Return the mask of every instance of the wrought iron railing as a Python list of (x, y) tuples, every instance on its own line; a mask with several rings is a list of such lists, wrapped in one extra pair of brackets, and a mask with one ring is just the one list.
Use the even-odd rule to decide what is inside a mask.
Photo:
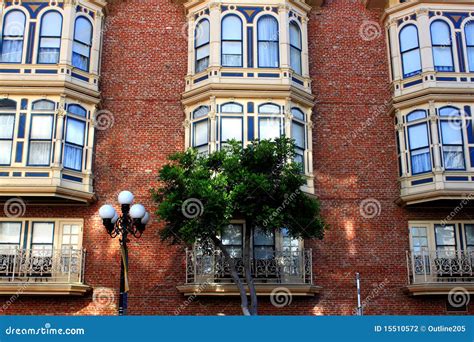
[[(258, 257), (254, 256), (251, 261), (251, 270), (255, 283), (276, 283), (299, 284), (313, 284), (312, 263), (312, 249), (302, 249), (300, 250), (266, 252), (264, 257)], [(219, 283), (233, 283), (230, 270), (229, 261), (220, 250), (215, 250), (204, 252), (198, 248), (186, 250), (186, 282), (189, 284), (197, 284), (206, 282)], [(242, 258), (237, 257), (233, 259), (238, 274), (242, 277), (244, 274), (244, 264)]]
[(446, 282), (474, 282), (474, 251), (456, 250), (422, 250), (418, 251), (407, 251), (407, 258), (408, 278), (409, 284), (435, 283)]
[(60, 283), (84, 283), (85, 250), (81, 249), (64, 248), (59, 250), (55, 249), (40, 248), (34, 249), (22, 249), (7, 247), (0, 247), (0, 282), (37, 282)]

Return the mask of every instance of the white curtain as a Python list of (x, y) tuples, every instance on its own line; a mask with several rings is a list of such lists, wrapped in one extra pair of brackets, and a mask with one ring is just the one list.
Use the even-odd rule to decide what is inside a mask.
[(4, 140), (0, 140), (0, 165), (10, 165), (11, 161), (12, 145), (12, 141)]
[(259, 67), (279, 67), (278, 45), (279, 39), (278, 24), (275, 18), (269, 16), (265, 16), (258, 20), (258, 53)]
[[(51, 115), (33, 115), (30, 136), (30, 144), (28, 164), (31, 165), (49, 165), (50, 161), (51, 147), (52, 130), (53, 116)], [(36, 141), (38, 140), (44, 140), (42, 141)]]
[(194, 124), (193, 137), (193, 147), (204, 145), (208, 143), (208, 120), (205, 120)]
[(443, 146), (443, 153), (445, 165), (446, 170), (447, 169), (464, 169), (465, 167), (464, 160), (463, 147), (461, 146)]
[(80, 171), (82, 170), (82, 158), (83, 150), (81, 147), (75, 146), (69, 144), (65, 144), (64, 159), (64, 167)]
[(279, 117), (271, 117), (269, 118), (260, 118), (259, 121), (259, 138), (260, 140), (269, 139), (275, 139), (280, 137), (281, 133), (281, 118)]
[(229, 140), (235, 139), (237, 141), (242, 141), (243, 128), (242, 123), (242, 119), (240, 118), (222, 118), (221, 121), (221, 142), (226, 142)]
[(222, 60), (221, 62), (223, 66), (242, 66), (242, 22), (238, 17), (234, 15), (229, 15), (231, 16), (226, 16), (222, 22)]
[(8, 165), (11, 163), (12, 143), (14, 125), (15, 117), (14, 115), (0, 115), (0, 139), (9, 139), (7, 140), (0, 140), (0, 165)]
[(20, 63), (22, 55), (23, 45), (24, 32), (26, 19), (25, 15), (19, 10), (14, 10), (7, 14), (4, 20), (4, 29), (2, 43), (2, 47), (1, 62), (14, 63)]
[(66, 141), (64, 155), (64, 161), (63, 163), (65, 167), (80, 171), (82, 170), (82, 158), (84, 141), (85, 133), (85, 122), (68, 118), (67, 122)]
[(73, 66), (82, 70), (87, 71), (88, 71), (89, 62), (90, 48), (89, 46), (83, 44), (78, 42), (74, 42), (73, 45), (73, 49), (72, 62)]
[(431, 159), (430, 152), (429, 148), (419, 150), (411, 152), (412, 174), (416, 174), (430, 171), (431, 169)]
[(439, 71), (453, 71), (453, 61), (451, 48), (452, 42), (451, 43), (450, 29), (448, 24), (443, 21), (439, 20), (431, 23), (431, 34), (433, 49), (433, 56), (435, 69)]
[(429, 171), (431, 170), (431, 156), (429, 147), (428, 132), (428, 128), (426, 123), (422, 124), (408, 127), (409, 142), (410, 148), (412, 168), (412, 174), (416, 174)]
[(67, 123), (67, 127), (66, 142), (71, 143), (77, 145), (83, 146), (84, 144), (85, 126), (85, 122), (80, 121), (69, 118), (68, 117)]
[(62, 17), (59, 12), (51, 11), (46, 13), (43, 17), (41, 22), (40, 41), (38, 60), (38, 63), (42, 63), (53, 64), (58, 63), (59, 59), (60, 41), (61, 35), (62, 21)]
[(29, 160), (28, 165), (49, 165), (50, 161), (51, 147), (51, 142), (49, 141), (45, 142), (41, 141), (30, 141)]
[(30, 137), (34, 140), (39, 139), (51, 139), (52, 135), (52, 131), (53, 115), (32, 115), (32, 121)]
[(58, 63), (59, 59), (60, 45), (60, 38), (41, 38), (40, 43), (38, 59), (38, 63), (51, 64)]
[(1, 61), (7, 63), (20, 63), (21, 61), (22, 52), (23, 48), (23, 40), (18, 40), (4, 39), (3, 41), (2, 50)]
[(290, 63), (292, 68), (296, 73), (300, 74), (302, 73), (301, 48), (302, 50), (301, 41), (301, 32), (298, 25), (294, 21), (290, 25)]

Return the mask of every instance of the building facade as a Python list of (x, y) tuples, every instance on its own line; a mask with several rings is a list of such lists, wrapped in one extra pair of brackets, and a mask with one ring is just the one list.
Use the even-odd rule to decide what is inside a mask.
[[(260, 314), (319, 315), (352, 315), (357, 305), (355, 274), (360, 273), (365, 314), (423, 314), (474, 313), (470, 298), (474, 291), (474, 222), (470, 200), (474, 190), (473, 74), (474, 70), (474, 5), (471, 1), (395, 0), (247, 0), (243, 1), (183, 0), (110, 1), (100, 0), (1, 1), (2, 28), (0, 65), (0, 195), (4, 211), (0, 215), (0, 301), (3, 314), (57, 314), (70, 315), (113, 314), (117, 313), (120, 257), (118, 242), (108, 236), (97, 213), (101, 205), (115, 202), (120, 190), (132, 190), (137, 200), (153, 211), (150, 190), (158, 185), (157, 172), (172, 152), (192, 147), (205, 154), (222, 148), (230, 138), (247, 145), (256, 139), (269, 139), (284, 135), (296, 140), (296, 157), (308, 182), (302, 190), (321, 199), (322, 213), (330, 227), (323, 241), (290, 239), (283, 228), (269, 237), (256, 231), (251, 238)], [(241, 312), (237, 290), (225, 273), (218, 255), (203, 257), (196, 249), (162, 243), (158, 235), (161, 225), (154, 216), (141, 239), (129, 241), (129, 313), (136, 315), (233, 315)], [(244, 222), (235, 222), (223, 240), (235, 254), (241, 251)], [(276, 292), (283, 296), (283, 302), (276, 301)]]

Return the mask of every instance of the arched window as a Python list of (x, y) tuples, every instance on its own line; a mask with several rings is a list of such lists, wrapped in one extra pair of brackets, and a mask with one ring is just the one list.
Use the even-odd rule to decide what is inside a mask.
[(204, 19), (199, 22), (196, 26), (195, 31), (195, 72), (198, 73), (204, 70), (209, 66), (210, 46), (210, 25), (208, 20)]
[(82, 16), (81, 16), (76, 19), (75, 25), (73, 46), (72, 65), (75, 67), (84, 71), (89, 71), (90, 60), (90, 56), (92, 43), (92, 24), (89, 20)]
[(454, 107), (444, 107), (439, 109), (440, 125), (440, 131), (442, 143), (444, 166), (446, 170), (464, 170), (465, 166), (464, 149), (463, 145), (462, 122), (461, 113), (459, 109)]
[(291, 131), (292, 138), (295, 142), (295, 162), (300, 163), (302, 167), (303, 172), (305, 168), (304, 158), (304, 154), (306, 147), (306, 138), (305, 119), (305, 115), (300, 109), (296, 108), (292, 108), (291, 112), (293, 116)]
[(67, 109), (68, 115), (67, 114), (66, 128), (63, 163), (64, 167), (70, 169), (78, 171), (82, 171), (83, 163), (83, 153), (85, 142), (86, 123), (84, 119), (87, 112), (84, 108), (78, 105), (69, 105)]
[(234, 15), (227, 15), (222, 21), (222, 66), (233, 67), (243, 67), (243, 51), (242, 34), (243, 36), (242, 27), (242, 21), (238, 16)]
[(445, 21), (437, 20), (432, 23), (430, 28), (431, 32), (432, 48), (433, 53), (434, 67), (436, 71), (453, 72), (454, 68), (452, 52), (452, 44), (451, 31), (449, 25)]
[(62, 17), (60, 13), (56, 11), (50, 11), (43, 15), (41, 22), (40, 38), (39, 42), (38, 55), (38, 63), (45, 64), (55, 64), (59, 62), (59, 58), (61, 41), (62, 21)]
[(191, 136), (192, 143), (192, 147), (196, 149), (201, 153), (208, 153), (209, 131), (209, 122), (207, 116), (209, 112), (209, 107), (205, 106), (201, 106), (193, 111), (192, 115), (192, 119), (198, 119), (192, 122), (192, 138)]
[(471, 21), (465, 25), (465, 35), (467, 51), (469, 70), (470, 72), (474, 72), (474, 21)]
[(53, 101), (41, 100), (33, 103), (30, 128), (29, 146), (28, 161), (28, 165), (33, 166), (49, 166), (51, 160), (52, 138), (55, 105)]
[(302, 46), (301, 31), (298, 24), (292, 20), (289, 27), (290, 39), (290, 63), (293, 70), (298, 74), (302, 74)]
[(241, 104), (235, 103), (226, 103), (221, 105), (221, 113), (243, 113), (243, 107)]
[(1, 63), (21, 63), (22, 59), (23, 46), (26, 20), (24, 13), (18, 10), (14, 10), (7, 13), (4, 18), (1, 52)]
[(0, 112), (1, 110), (0, 118), (0, 165), (11, 165), (11, 159), (13, 143), (15, 122), (16, 110), (16, 102), (8, 99), (0, 100)]
[(420, 73), (422, 68), (421, 65), (421, 60), (417, 26), (411, 24), (404, 27), (400, 32), (400, 48), (402, 63), (403, 73), (403, 77), (408, 77), (413, 76)]
[(269, 139), (273, 139), (281, 137), (283, 126), (283, 118), (281, 114), (281, 110), (279, 105), (273, 104), (264, 104), (259, 107), (259, 113), (260, 115), (258, 119), (258, 132), (260, 140)]
[[(412, 175), (428, 172), (432, 169), (428, 126), (427, 122), (423, 122), (419, 123), (416, 123), (407, 127), (409, 144), (409, 148), (411, 164), (411, 171)], [(414, 122), (420, 119), (426, 118), (426, 111), (417, 111), (409, 114), (407, 117), (407, 122)]]
[(278, 22), (273, 16), (269, 15), (263, 15), (258, 21), (257, 27), (258, 33), (258, 66), (261, 67), (275, 68), (279, 67), (279, 35)]

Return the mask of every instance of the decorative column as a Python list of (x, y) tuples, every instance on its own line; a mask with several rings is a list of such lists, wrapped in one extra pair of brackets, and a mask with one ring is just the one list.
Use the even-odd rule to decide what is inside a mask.
[(301, 18), (302, 32), (302, 73), (303, 77), (308, 78), (309, 78), (309, 56), (308, 47), (309, 49), (308, 42), (308, 18), (305, 16)]
[(210, 101), (210, 111), (208, 114), (210, 131), (209, 134), (209, 144), (210, 152), (213, 152), (217, 150), (217, 138), (216, 134), (217, 124), (217, 120), (216, 109), (217, 109), (215, 96), (211, 96)]
[(90, 72), (93, 74), (98, 75), (99, 71), (100, 63), (100, 51), (102, 44), (102, 37), (104, 21), (104, 17), (102, 11), (97, 11), (95, 17), (93, 30), (93, 35), (91, 52), (90, 67)]
[(286, 137), (292, 137), (291, 126), (293, 116), (291, 112), (292, 103), (290, 98), (286, 98), (285, 100), (285, 104), (284, 119), (285, 120), (284, 129), (283, 133), (284, 133)]
[(72, 65), (72, 55), (73, 39), (75, 23), (76, 11), (76, 5), (74, 0), (64, 0), (64, 7), (63, 16), (64, 14), (63, 23), (63, 28), (61, 40), (60, 56), (59, 60), (59, 64), (68, 65)]
[(434, 168), (435, 172), (442, 172), (441, 159), (440, 149), (440, 145), (438, 129), (438, 122), (435, 104), (435, 102), (430, 100), (429, 105), (429, 119), (431, 132), (432, 146), (434, 162)]
[(420, 51), (422, 63), (422, 71), (425, 72), (430, 71), (434, 71), (434, 67), (432, 51), (429, 20), (429, 12), (427, 8), (421, 8), (416, 11), (417, 17), (418, 27), (418, 31), (420, 46)]
[(188, 76), (191, 76), (194, 72), (194, 34), (195, 24), (194, 15), (190, 14), (187, 16), (188, 32)]
[(308, 108), (306, 111), (306, 118), (307, 124), (306, 128), (307, 140), (306, 144), (307, 144), (305, 163), (306, 169), (305, 174), (309, 175), (308, 182), (308, 186), (310, 193), (314, 193), (314, 178), (315, 176), (313, 170), (313, 134), (314, 124), (311, 119), (312, 115), (312, 108)]
[(221, 26), (221, 19), (220, 21), (221, 14), (221, 10), (220, 3), (214, 3), (214, 2), (210, 4), (210, 54), (209, 67), (220, 67), (220, 48)]
[(279, 29), (280, 57), (279, 55), (280, 61), (280, 68), (290, 68), (289, 57), (290, 50), (289, 41), (289, 6), (285, 4), (281, 4), (278, 9), (279, 19)]
[(390, 59), (392, 74), (392, 81), (397, 81), (401, 80), (403, 75), (401, 59), (400, 52), (397, 28), (397, 24), (396, 20), (391, 19), (387, 26), (389, 41)]
[(405, 135), (404, 132), (405, 128), (403, 122), (403, 118), (401, 113), (400, 110), (396, 110), (396, 115), (398, 122), (398, 123), (395, 127), (395, 129), (397, 133), (397, 137), (400, 149), (400, 157), (401, 169), (402, 177), (407, 177), (409, 172), (409, 169), (407, 163), (407, 158), (408, 152), (406, 149)]

